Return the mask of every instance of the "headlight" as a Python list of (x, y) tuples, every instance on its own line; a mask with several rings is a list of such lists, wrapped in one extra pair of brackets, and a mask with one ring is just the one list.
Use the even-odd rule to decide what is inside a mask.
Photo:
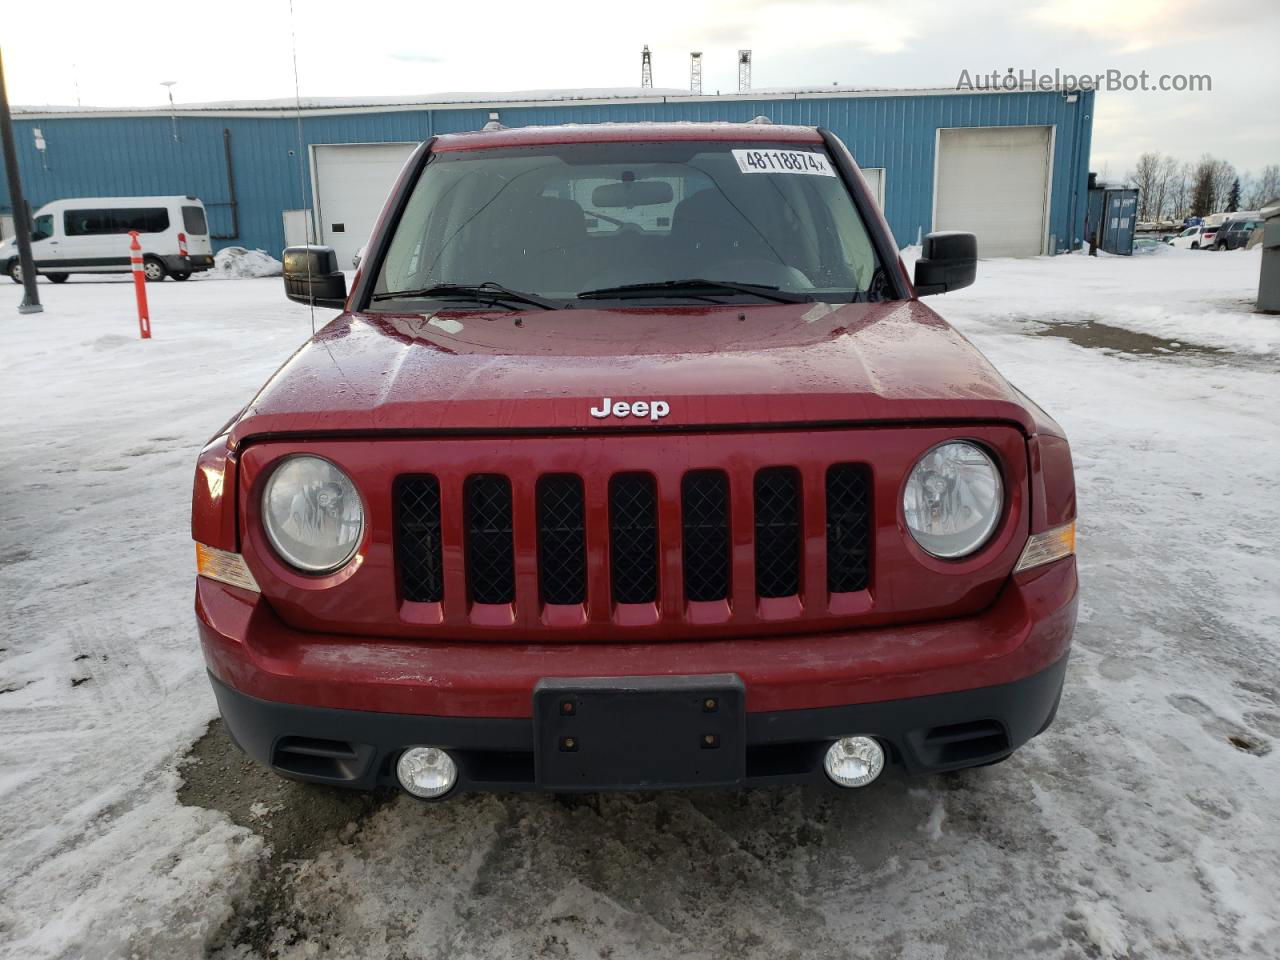
[(347, 562), (360, 544), (364, 524), (363, 507), (353, 482), (344, 472), (327, 460), (312, 456), (295, 456), (285, 460), (276, 467), (265, 488), (262, 504), (265, 530), (272, 545), (282, 559), (299, 570), (312, 573), (330, 572)]
[(938, 558), (958, 558), (972, 553), (988, 540), (999, 520), (1003, 501), (1003, 489), (999, 470), (989, 455), (974, 443), (953, 440), (933, 448), (920, 458), (911, 472), (904, 491), (903, 504), (907, 525), (913, 537), (924, 550)]

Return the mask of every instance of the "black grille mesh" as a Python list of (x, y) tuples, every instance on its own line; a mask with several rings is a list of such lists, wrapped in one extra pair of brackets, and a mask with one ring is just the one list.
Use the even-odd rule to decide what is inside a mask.
[(869, 580), (871, 523), (869, 473), (863, 465), (841, 464), (829, 468), (826, 475), (827, 547), (828, 590), (833, 593), (858, 591), (866, 588)]
[(647, 603), (656, 601), (658, 588), (657, 511), (655, 481), (650, 474), (628, 473), (615, 475), (610, 482), (609, 493), (611, 590), (614, 603)]
[(586, 567), (585, 542), (585, 514), (582, 482), (577, 476), (560, 474), (544, 476), (538, 483), (537, 494), (539, 576), (542, 601), (548, 604), (579, 604), (585, 601)]
[(468, 478), (465, 489), (466, 555), (466, 575), (472, 603), (503, 604), (514, 601), (514, 564), (511, 486), (507, 478), (496, 474), (477, 474)]
[(689, 601), (711, 601), (725, 599), (729, 596), (730, 572), (729, 497), (727, 476), (719, 471), (708, 470), (687, 473), (682, 482), (683, 569), (685, 596)]
[(777, 467), (760, 471), (755, 475), (754, 490), (755, 520), (755, 567), (757, 596), (767, 598), (791, 596), (799, 593), (800, 579), (800, 487), (798, 473), (793, 468)]
[(839, 463), (827, 470), (827, 590), (834, 594), (867, 589), (872, 551), (872, 520), (870, 508), (870, 476), (866, 467), (850, 463)]
[(396, 546), (403, 594), (406, 600), (417, 602), (441, 602), (443, 597), (443, 581), (440, 532), (441, 522), (439, 484), (435, 476), (413, 476), (402, 478), (399, 487)]

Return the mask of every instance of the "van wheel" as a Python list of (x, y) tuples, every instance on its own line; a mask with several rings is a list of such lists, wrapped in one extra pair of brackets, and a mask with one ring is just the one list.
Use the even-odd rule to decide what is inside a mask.
[(192, 272), (186, 271), (179, 271), (175, 272), (171, 272), (169, 276), (176, 281), (184, 281), (190, 278)]
[(22, 284), (22, 271), (20, 262), (15, 258), (8, 266), (7, 271), (13, 282)]
[(145, 259), (143, 267), (143, 272), (147, 281), (152, 282), (156, 282), (163, 281), (168, 274), (167, 269), (161, 261), (154, 259)]
[(1190, 246), (1190, 249), (1195, 250), (1199, 249), (1199, 243), (1197, 242), (1192, 242)]
[(59, 284), (67, 281), (69, 274), (65, 273), (46, 273), (45, 275), (50, 282), (57, 284)]

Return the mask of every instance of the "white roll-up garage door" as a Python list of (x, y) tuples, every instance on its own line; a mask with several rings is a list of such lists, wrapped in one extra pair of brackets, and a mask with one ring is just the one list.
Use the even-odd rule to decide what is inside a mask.
[(355, 254), (366, 244), (374, 224), (405, 161), (419, 144), (413, 143), (371, 143), (363, 144), (317, 145), (313, 147), (317, 231), (320, 243), (334, 247), (342, 269), (349, 269)]
[(979, 257), (1032, 256), (1045, 252), (1045, 221), (1049, 195), (1051, 130), (1050, 126), (941, 129), (939, 133), (934, 222), (934, 230), (959, 230), (977, 234)]

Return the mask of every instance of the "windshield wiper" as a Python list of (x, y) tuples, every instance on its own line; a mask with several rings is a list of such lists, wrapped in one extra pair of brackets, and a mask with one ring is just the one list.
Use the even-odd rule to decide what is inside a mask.
[(532, 294), (511, 290), (492, 281), (479, 284), (465, 284), (443, 283), (417, 289), (393, 291), (374, 294), (371, 299), (377, 301), (396, 299), (421, 299), (432, 298), (466, 300), (495, 305), (500, 302), (511, 304), (526, 304), (549, 310), (560, 309), (565, 305)]
[(676, 296), (700, 296), (719, 293), (737, 293), (755, 296), (780, 303), (798, 303), (809, 302), (811, 298), (807, 295), (783, 291), (777, 286), (760, 284), (692, 278), (681, 280), (629, 284), (583, 291), (577, 295), (579, 299), (639, 298)]

